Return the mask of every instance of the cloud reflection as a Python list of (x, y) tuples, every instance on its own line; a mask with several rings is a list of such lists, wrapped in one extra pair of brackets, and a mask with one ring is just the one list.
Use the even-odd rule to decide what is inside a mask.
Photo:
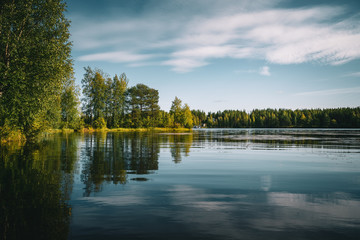
[[(289, 229), (332, 229), (333, 227), (354, 228), (360, 221), (360, 203), (349, 195), (344, 193), (315, 194), (305, 194), (278, 192), (253, 192), (246, 194), (209, 194), (203, 189), (190, 187), (190, 186), (178, 185), (169, 191), (169, 196), (172, 200), (172, 204), (178, 206), (174, 218), (189, 225), (194, 226), (200, 231), (211, 231), (211, 233), (235, 238), (241, 235), (246, 235), (251, 233), (255, 229), (270, 231), (289, 231)], [(264, 176), (261, 180), (272, 181), (268, 176)]]
[(144, 203), (144, 199), (140, 197), (136, 196), (110, 196), (108, 197), (88, 197), (84, 200), (86, 200), (90, 202), (96, 203), (104, 205), (123, 206), (140, 204)]
[(360, 223), (360, 202), (352, 199), (348, 194), (336, 193), (315, 196), (306, 194), (305, 194), (271, 192), (267, 194), (268, 204), (274, 211), (268, 215), (270, 218), (264, 218), (256, 222), (256, 225), (260, 228), (286, 228), (290, 226), (294, 227), (309, 228), (321, 227), (326, 228), (333, 226), (337, 226), (356, 227), (356, 222)]

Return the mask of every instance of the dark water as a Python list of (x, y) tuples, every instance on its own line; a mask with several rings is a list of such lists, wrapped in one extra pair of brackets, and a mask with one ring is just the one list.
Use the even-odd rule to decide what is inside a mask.
[(126, 133), (111, 133), (55, 135), (41, 145), (5, 146), (0, 147), (0, 239), (360, 239), (360, 130), (272, 129), (216, 130), (194, 130), (192, 134)]

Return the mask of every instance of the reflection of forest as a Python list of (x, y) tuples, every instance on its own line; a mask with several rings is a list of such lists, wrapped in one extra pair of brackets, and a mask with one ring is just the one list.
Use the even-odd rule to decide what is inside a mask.
[[(81, 179), (85, 186), (85, 196), (89, 196), (93, 191), (100, 191), (104, 182), (118, 183), (125, 184), (128, 180), (128, 175), (137, 174), (148, 174), (158, 169), (158, 160), (161, 146), (169, 147), (174, 162), (178, 164), (183, 156), (188, 156), (193, 139), (192, 135), (178, 135), (174, 134), (162, 135), (148, 132), (144, 133), (137, 132), (133, 133), (99, 133), (80, 136), (76, 134), (64, 135), (57, 135), (38, 145), (27, 145), (23, 146), (9, 145), (0, 147), (0, 239), (67, 239), (71, 215), (71, 208), (68, 204), (73, 186), (75, 166), (79, 166), (81, 170)], [(140, 177), (129, 178), (138, 181), (144, 181), (148, 178)]]
[(192, 143), (193, 139), (193, 135), (191, 134), (176, 134), (174, 135), (168, 135), (168, 141), (171, 153), (172, 158), (175, 163), (180, 163), (182, 158), (182, 155), (189, 156), (190, 150)]
[(74, 164), (76, 160), (77, 142), (74, 138), (65, 135), (64, 138), (55, 138), (40, 145), (10, 146), (0, 146), (0, 239), (67, 239), (68, 235), (71, 212), (71, 207), (67, 204), (72, 190)]
[(101, 191), (101, 186), (104, 181), (123, 184), (127, 183), (127, 174), (149, 174), (153, 170), (158, 170), (158, 160), (160, 149), (158, 139), (151, 134), (147, 133), (136, 132), (134, 133), (99, 133), (86, 136), (85, 141), (85, 159), (81, 159), (84, 161), (85, 165), (82, 172), (82, 180), (85, 184), (86, 188), (85, 195), (88, 196), (92, 191)]
[[(160, 135), (152, 132), (116, 133), (108, 133), (101, 133), (86, 135), (84, 140), (85, 147), (81, 156), (85, 156), (80, 160), (84, 163), (81, 178), (85, 185), (85, 196), (89, 196), (93, 192), (101, 191), (103, 181), (115, 183), (125, 184), (128, 180), (128, 174), (148, 174), (155, 170), (158, 170), (158, 160), (161, 144), (167, 144), (170, 148), (174, 163), (179, 163), (183, 155), (188, 156), (192, 142), (192, 134), (176, 135), (178, 134)], [(131, 179), (140, 180), (146, 180), (146, 178), (141, 178), (137, 177)]]

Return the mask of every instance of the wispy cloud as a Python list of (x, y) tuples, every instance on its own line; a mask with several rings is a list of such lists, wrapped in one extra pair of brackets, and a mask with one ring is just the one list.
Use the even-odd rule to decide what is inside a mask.
[[(309, 62), (317, 62), (334, 65), (345, 63), (354, 59), (360, 58), (360, 26), (358, 17), (346, 17), (347, 8), (332, 6), (328, 7), (324, 6), (291, 9), (275, 7), (278, 1), (270, 1), (265, 5), (261, 6), (261, 1), (255, 1), (251, 5), (249, 0), (244, 2), (234, 1), (212, 1), (212, 5), (205, 1), (199, 1), (195, 7), (189, 2), (176, 2), (179, 6), (178, 10), (173, 8), (170, 12), (168, 8), (152, 10), (142, 15), (133, 15), (116, 17), (106, 21), (100, 21), (87, 18), (83, 16), (73, 17), (73, 34), (74, 48), (80, 51), (87, 50), (99, 53), (79, 57), (79, 61), (98, 61), (121, 62), (154, 61), (166, 66), (170, 66), (172, 70), (179, 72), (187, 72), (199, 67), (205, 66), (211, 63), (213, 59), (225, 58), (242, 59), (250, 58), (261, 59), (274, 64), (293, 64)], [(263, 75), (270, 75), (269, 70), (263, 69)], [(192, 8), (199, 9), (199, 13), (194, 12)], [(150, 51), (158, 54), (146, 54)]]
[(294, 95), (298, 96), (308, 96), (317, 95), (315, 96), (324, 95), (336, 95), (345, 94), (360, 93), (360, 87), (356, 87), (352, 88), (348, 88), (334, 89), (315, 91), (305, 92), (298, 93)]
[(94, 54), (84, 55), (78, 58), (78, 60), (83, 61), (99, 61), (118, 62), (135, 62), (147, 60), (147, 59), (152, 58), (152, 56), (147, 54), (137, 54), (129, 52), (121, 51), (118, 51), (114, 52), (107, 52)]
[(360, 72), (353, 72), (355, 73), (350, 73), (343, 76), (345, 77), (360, 77)]
[(257, 73), (258, 71), (254, 69), (244, 69), (242, 70), (235, 70), (234, 73), (238, 74), (247, 73), (248, 74)]
[(176, 59), (171, 59), (163, 62), (162, 64), (172, 66), (174, 71), (182, 73), (189, 72), (191, 69), (207, 65), (208, 63), (204, 61), (199, 59), (185, 58), (174, 58)]
[(264, 66), (258, 69), (252, 69), (242, 70), (238, 70), (234, 71), (235, 73), (240, 74), (244, 73), (251, 74), (259, 74), (265, 76), (271, 76), (270, 69), (270, 67), (266, 66)]
[(260, 75), (266, 76), (270, 76), (271, 75), (270, 70), (271, 69), (267, 66), (263, 66), (260, 70)]

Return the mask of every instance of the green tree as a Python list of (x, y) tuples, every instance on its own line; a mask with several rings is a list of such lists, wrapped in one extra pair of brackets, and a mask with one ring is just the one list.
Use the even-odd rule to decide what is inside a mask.
[(280, 127), (290, 127), (291, 125), (291, 121), (287, 111), (285, 110), (280, 110), (279, 113), (279, 121)]
[(106, 128), (107, 125), (105, 119), (103, 117), (99, 117), (95, 120), (94, 125), (94, 127), (97, 129), (101, 129)]
[(106, 98), (106, 94), (107, 86), (105, 82), (105, 77), (106, 79), (105, 73), (98, 69), (93, 70), (89, 67), (86, 67), (84, 77), (82, 80), (83, 90), (83, 111), (85, 115), (86, 122), (93, 125), (94, 121), (101, 117), (105, 117)]
[(106, 77), (105, 81), (104, 92), (105, 93), (104, 98), (104, 114), (103, 112), (104, 119), (107, 123), (108, 126), (111, 127), (113, 126), (113, 120), (112, 116), (113, 114), (113, 100), (114, 102), (113, 93), (113, 79), (109, 77)]
[(256, 127), (254, 128), (261, 127), (273, 128), (280, 127), (345, 127), (343, 128), (351, 127), (355, 128), (360, 126), (360, 107), (355, 108), (322, 109), (304, 109), (300, 110), (298, 109), (294, 111), (285, 109), (262, 109), (264, 110), (255, 109), (249, 114), (244, 111), (232, 110), (219, 111), (215, 113), (210, 112), (206, 115), (200, 111), (192, 111), (194, 124), (197, 125), (201, 122), (206, 124), (206, 126), (210, 128), (215, 127), (227, 128)]
[(112, 126), (110, 127), (120, 127), (121, 124), (124, 116), (125, 104), (125, 93), (129, 81), (125, 73), (120, 74), (120, 78), (116, 75), (114, 76), (112, 86), (112, 100), (111, 104), (112, 114)]
[(186, 128), (192, 128), (193, 126), (193, 117), (189, 106), (187, 105), (189, 104), (185, 104), (183, 110), (183, 123)]
[(165, 111), (161, 110), (160, 109), (157, 125), (159, 127), (166, 127), (168, 128), (173, 127), (173, 118), (171, 114)]
[(75, 129), (79, 128), (80, 118), (79, 105), (80, 107), (79, 93), (79, 89), (75, 84), (75, 82), (73, 78), (68, 78), (65, 84), (64, 85), (61, 96), (61, 109), (62, 127)]
[(52, 115), (54, 109), (59, 112), (59, 98), (64, 81), (67, 75), (72, 71), (71, 46), (69, 39), (69, 23), (64, 14), (67, 5), (61, 0), (44, 1), (40, 0), (20, 0), (16, 1), (10, 0), (3, 0), (0, 5), (0, 94), (1, 124), (8, 123), (12, 128), (21, 130), (29, 140), (51, 125), (47, 116)]
[(176, 96), (173, 102), (170, 110), (170, 115), (172, 116), (173, 120), (173, 127), (177, 127), (177, 128), (181, 127), (192, 128), (193, 126), (193, 116), (189, 106), (186, 103), (183, 107), (182, 105), (182, 101), (177, 97)]
[(204, 111), (198, 110), (192, 110), (193, 120), (194, 125), (199, 126), (203, 126), (203, 124), (205, 124), (207, 118), (206, 117), (206, 113)]
[(173, 101), (170, 109), (170, 113), (173, 117), (174, 127), (181, 127), (183, 122), (183, 116), (182, 105), (182, 101), (177, 97), (175, 97), (174, 101)]
[(137, 85), (128, 89), (126, 93), (126, 102), (128, 115), (131, 119), (131, 127), (146, 127), (155, 126), (156, 121), (158, 117), (160, 108), (158, 104), (159, 97), (158, 90), (153, 89), (143, 84), (137, 84)]

